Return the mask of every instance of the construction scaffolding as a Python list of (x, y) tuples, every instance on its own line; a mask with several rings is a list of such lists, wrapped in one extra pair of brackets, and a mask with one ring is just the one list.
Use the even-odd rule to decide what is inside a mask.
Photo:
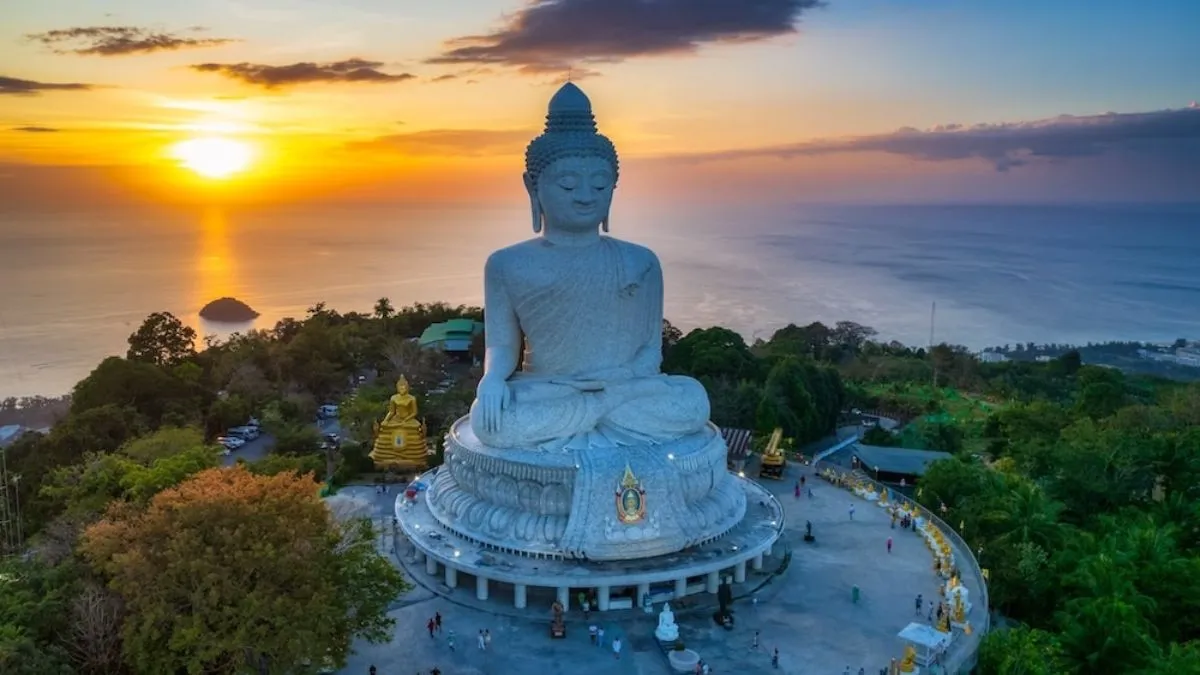
[(19, 488), (20, 475), (16, 474), (9, 474), (7, 467), (7, 453), (4, 448), (0, 448), (0, 556), (5, 556), (17, 554), (23, 549), (23, 530), (20, 511)]

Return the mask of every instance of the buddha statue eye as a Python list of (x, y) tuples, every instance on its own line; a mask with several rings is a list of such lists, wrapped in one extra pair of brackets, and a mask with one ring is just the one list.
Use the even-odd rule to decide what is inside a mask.
[(565, 177), (558, 182), (560, 188), (566, 191), (570, 191), (574, 190), (577, 186), (577, 180), (573, 177)]

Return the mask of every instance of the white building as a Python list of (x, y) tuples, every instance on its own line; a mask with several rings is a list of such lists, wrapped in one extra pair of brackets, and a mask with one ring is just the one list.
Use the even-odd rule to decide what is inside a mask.
[(1009, 358), (1005, 354), (997, 352), (989, 352), (985, 351), (978, 354), (977, 355), (978, 360), (983, 363), (996, 363), (1009, 361)]

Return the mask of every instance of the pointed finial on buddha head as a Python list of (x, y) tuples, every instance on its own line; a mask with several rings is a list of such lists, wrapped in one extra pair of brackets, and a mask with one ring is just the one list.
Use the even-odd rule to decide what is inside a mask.
[(534, 232), (540, 232), (547, 225), (573, 231), (582, 231), (599, 225), (608, 232), (608, 211), (611, 204), (611, 193), (617, 183), (619, 164), (615, 147), (610, 140), (598, 132), (590, 101), (584, 92), (572, 82), (567, 82), (558, 90), (549, 103), (544, 132), (529, 144), (526, 151), (525, 185), (530, 196)]

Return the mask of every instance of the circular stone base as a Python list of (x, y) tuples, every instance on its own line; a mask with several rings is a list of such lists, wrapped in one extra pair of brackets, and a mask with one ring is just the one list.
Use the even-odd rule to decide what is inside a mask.
[(446, 437), (446, 463), (428, 483), (428, 509), (446, 529), (502, 552), (523, 552), (531, 556), (589, 560), (625, 560), (666, 555), (722, 537), (743, 518), (747, 501), (726, 468), (726, 445), (717, 428), (711, 425), (701, 431), (666, 443), (621, 447), (584, 447), (553, 451), (489, 447), (478, 440), (465, 417), (455, 423)]
[[(401, 495), (395, 501), (395, 515), (400, 528), (418, 552), (426, 556), (427, 569), (436, 569), (437, 564), (484, 579), (529, 587), (567, 588), (578, 587), (617, 587), (680, 581), (692, 577), (723, 571), (767, 553), (781, 534), (783, 527), (783, 509), (774, 496), (756, 482), (728, 473), (730, 484), (743, 496), (747, 506), (741, 519), (720, 538), (667, 555), (627, 560), (593, 561), (530, 556), (527, 552), (498, 550), (489, 543), (474, 541), (444, 526), (429, 508), (430, 492), (419, 493), (413, 502)], [(417, 479), (427, 484), (434, 483), (433, 471)]]

